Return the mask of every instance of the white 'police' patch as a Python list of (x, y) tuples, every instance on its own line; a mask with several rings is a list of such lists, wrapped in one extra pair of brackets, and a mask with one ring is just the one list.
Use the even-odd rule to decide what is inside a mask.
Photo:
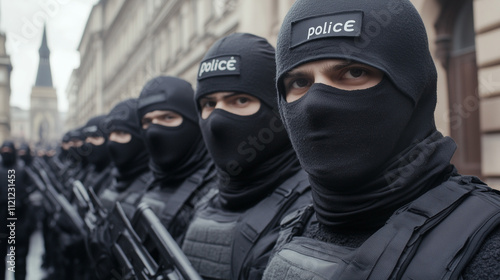
[(240, 74), (240, 65), (241, 61), (240, 56), (236, 55), (225, 55), (211, 58), (201, 62), (198, 73), (198, 80), (206, 78), (215, 76), (238, 75)]
[(330, 37), (356, 37), (360, 35), (361, 31), (363, 15), (362, 11), (357, 11), (351, 12), (324, 15), (308, 18), (293, 22), (291, 28), (291, 39), (290, 48), (292, 48), (312, 40)]

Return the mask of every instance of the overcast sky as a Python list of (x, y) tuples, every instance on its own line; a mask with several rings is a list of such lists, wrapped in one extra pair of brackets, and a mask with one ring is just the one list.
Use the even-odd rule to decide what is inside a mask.
[(11, 76), (11, 99), (10, 104), (29, 110), (31, 89), (35, 82), (39, 59), (38, 49), (40, 47), (44, 23), (47, 22), (47, 35), (48, 45), (51, 52), (50, 56), (53, 84), (57, 91), (59, 111), (68, 111), (68, 105), (65, 91), (67, 83), (73, 69), (78, 67), (80, 59), (77, 48), (91, 8), (98, 0), (0, 0), (1, 7), (0, 24), (0, 30), (7, 35), (7, 52), (10, 56), (13, 69)]

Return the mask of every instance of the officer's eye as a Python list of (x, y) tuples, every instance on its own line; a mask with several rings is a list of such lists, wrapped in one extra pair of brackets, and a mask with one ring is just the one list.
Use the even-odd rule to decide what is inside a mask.
[(174, 116), (169, 114), (166, 114), (161, 117), (161, 118), (165, 120), (170, 120), (176, 118)]
[(245, 97), (238, 97), (235, 101), (235, 103), (239, 105), (243, 105), (249, 102), (250, 100), (249, 98)]
[(113, 131), (116, 135), (121, 136), (123, 136), (129, 133), (126, 132), (121, 130), (115, 130), (117, 131)]
[(202, 99), (200, 102), (200, 105), (202, 109), (205, 108), (213, 108), (215, 107), (217, 103), (214, 101), (206, 99)]
[(292, 81), (290, 85), (291, 88), (300, 88), (307, 87), (309, 85), (309, 81), (307, 79), (303, 78), (299, 78)]
[(344, 78), (348, 79), (352, 79), (359, 78), (366, 74), (366, 70), (365, 70), (361, 68), (351, 68), (346, 71), (344, 75)]
[[(299, 98), (307, 92), (314, 82), (314, 78), (315, 78), (313, 74), (307, 71), (301, 71), (289, 73), (284, 77), (283, 82), (284, 87), (286, 95), (287, 101), (292, 99), (295, 100)], [(295, 96), (292, 98), (290, 97)]]

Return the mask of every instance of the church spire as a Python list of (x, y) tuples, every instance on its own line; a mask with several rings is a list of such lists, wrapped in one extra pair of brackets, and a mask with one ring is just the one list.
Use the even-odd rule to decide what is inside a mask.
[(39, 49), (39, 53), (40, 57), (38, 71), (35, 86), (44, 87), (53, 87), (52, 80), (50, 62), (50, 51), (47, 44), (46, 27), (45, 25), (44, 28), (43, 35), (41, 45)]

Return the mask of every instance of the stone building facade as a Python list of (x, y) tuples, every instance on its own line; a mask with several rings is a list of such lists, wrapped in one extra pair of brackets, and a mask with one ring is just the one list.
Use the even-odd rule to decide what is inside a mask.
[[(196, 75), (198, 64), (206, 51), (217, 39), (233, 32), (248, 32), (265, 37), (274, 45), (283, 18), (294, 0), (101, 0), (92, 9), (78, 49), (81, 55), (80, 67), (74, 70), (66, 91), (69, 103), (66, 127), (70, 128), (82, 125), (92, 116), (106, 113), (119, 101), (129, 97), (137, 97), (143, 85), (150, 79), (158, 75), (171, 75), (183, 78), (196, 85)], [(459, 147), (453, 161), (463, 173), (479, 175), (492, 185), (500, 188), (500, 53), (496, 50), (500, 42), (500, 2), (496, 0), (411, 0), (422, 15), (429, 35), (430, 48), (435, 60), (439, 75), (438, 90), (438, 103), (435, 116), (439, 130), (455, 139)]]
[(5, 45), (6, 41), (6, 37), (4, 33), (0, 33), (0, 145), (5, 140), (10, 139), (11, 135), (10, 112), (10, 94), (11, 96), (10, 78), (12, 69), (12, 65), (9, 56), (7, 55)]
[(30, 120), (30, 110), (25, 110), (16, 106), (10, 106), (10, 114), (11, 134), (11, 138), (19, 147), (22, 143), (26, 143), (30, 138), (31, 129)]

